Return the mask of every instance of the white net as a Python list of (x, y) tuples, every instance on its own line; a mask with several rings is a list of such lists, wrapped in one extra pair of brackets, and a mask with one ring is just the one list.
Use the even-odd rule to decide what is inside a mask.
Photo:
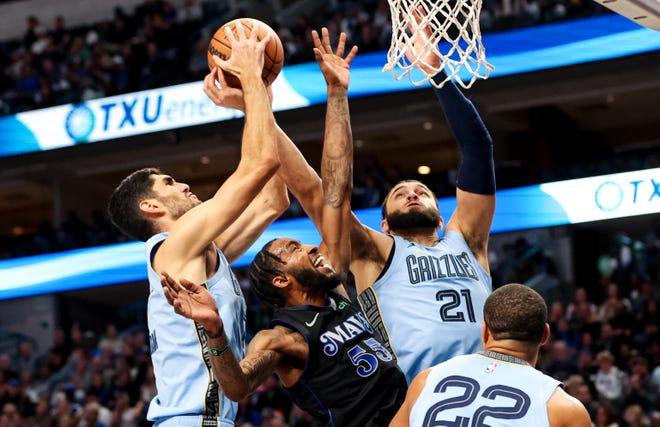
[[(418, 86), (428, 82), (437, 87), (452, 79), (465, 88), (469, 88), (477, 79), (486, 79), (494, 68), (486, 59), (485, 49), (482, 43), (479, 22), (482, 0), (388, 0), (392, 17), (392, 41), (387, 55), (388, 63), (384, 66), (383, 71), (391, 71), (398, 81), (407, 75), (412, 83)], [(429, 40), (421, 49), (413, 49), (415, 41), (426, 28), (430, 33), (424, 36)], [(445, 70), (446, 78), (438, 82), (430, 79), (441, 70)], [(432, 54), (440, 58), (439, 63), (427, 60)], [(421, 11), (418, 16), (421, 22), (417, 21), (412, 11)], [(416, 68), (422, 72), (413, 72)]]

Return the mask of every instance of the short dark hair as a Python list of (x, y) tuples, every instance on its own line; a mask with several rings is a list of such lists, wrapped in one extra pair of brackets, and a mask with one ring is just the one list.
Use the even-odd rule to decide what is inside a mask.
[(270, 241), (259, 251), (250, 265), (248, 275), (251, 288), (262, 301), (274, 307), (282, 307), (285, 303), (285, 299), (281, 294), (279, 289), (272, 284), (273, 279), (278, 276), (284, 276), (284, 273), (277, 267), (284, 262), (276, 255), (269, 250), (276, 238)]
[(535, 291), (527, 286), (515, 283), (511, 283), (503, 286), (494, 291), (486, 300), (484, 308), (484, 320), (494, 339), (499, 340), (510, 339), (538, 344), (542, 341), (547, 320), (547, 305), (541, 296)]
[(123, 180), (112, 193), (109, 201), (107, 210), (111, 221), (117, 228), (125, 234), (133, 238), (144, 241), (148, 240), (156, 231), (154, 225), (139, 209), (139, 201), (157, 196), (153, 189), (154, 182), (151, 175), (161, 175), (161, 171), (157, 168), (143, 168), (132, 173)]
[(418, 180), (411, 179), (407, 180), (402, 180), (395, 184), (386, 195), (381, 205), (381, 215), (384, 220), (387, 216), (387, 212), (386, 205), (394, 189), (401, 184), (406, 183), (417, 183), (422, 185), (428, 189), (432, 193), (433, 198), (437, 200), (437, 197), (433, 191), (425, 184)]

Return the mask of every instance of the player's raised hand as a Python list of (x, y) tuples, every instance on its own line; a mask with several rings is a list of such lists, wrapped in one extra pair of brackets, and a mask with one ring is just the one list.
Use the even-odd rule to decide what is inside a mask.
[(440, 62), (440, 57), (436, 50), (432, 48), (433, 44), (431, 42), (432, 30), (429, 24), (425, 22), (426, 13), (423, 7), (420, 6), (411, 12), (414, 19), (408, 19), (408, 28), (415, 37), (414, 42), (412, 46), (401, 46), (401, 48), (410, 62), (414, 62), (418, 58), (422, 58), (421, 62), (417, 63), (418, 68), (427, 73), (432, 73), (439, 68)]
[(347, 90), (350, 79), (350, 66), (358, 51), (357, 46), (353, 46), (344, 59), (346, 39), (346, 34), (342, 32), (338, 42), (336, 52), (333, 53), (328, 30), (324, 27), (321, 31), (322, 36), (320, 39), (318, 32), (313, 30), (312, 35), (314, 43), (314, 54), (328, 86), (340, 86)]
[(259, 41), (258, 36), (260, 32), (260, 23), (255, 23), (250, 33), (250, 37), (246, 36), (244, 27), (241, 22), (237, 22), (235, 26), (235, 32), (230, 26), (225, 27), (225, 32), (227, 40), (231, 43), (231, 56), (226, 61), (214, 55), (213, 58), (217, 66), (223, 70), (238, 77), (241, 81), (247, 75), (253, 74), (259, 76), (260, 80), (264, 64), (264, 55), (265, 49), (270, 41), (271, 37), (270, 33)]
[[(203, 89), (205, 93), (214, 104), (221, 107), (230, 108), (245, 112), (245, 106), (242, 89), (230, 86), (227, 81), (224, 74), (220, 69), (216, 67), (205, 77), (204, 82)], [(273, 95), (272, 86), (267, 87), (269, 97), (272, 105)]]
[(213, 297), (205, 287), (193, 283), (185, 279), (180, 279), (179, 283), (165, 272), (161, 272), (161, 282), (166, 299), (173, 307), (176, 313), (188, 318), (199, 322), (205, 325), (212, 325), (217, 328), (219, 317), (217, 306)]

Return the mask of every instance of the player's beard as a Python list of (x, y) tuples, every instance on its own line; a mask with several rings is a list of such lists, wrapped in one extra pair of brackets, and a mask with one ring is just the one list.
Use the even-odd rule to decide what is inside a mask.
[(168, 197), (164, 197), (159, 199), (165, 206), (174, 218), (179, 218), (194, 207), (202, 203), (197, 199), (193, 199), (186, 197), (184, 199), (180, 198)]
[(335, 274), (325, 275), (312, 268), (301, 269), (292, 269), (290, 272), (304, 288), (311, 290), (321, 290), (325, 292), (331, 291), (341, 284), (340, 278)]
[(436, 228), (439, 226), (440, 216), (436, 210), (430, 209), (423, 210), (415, 209), (408, 212), (402, 212), (400, 211), (388, 213), (386, 220), (390, 230), (395, 231), (399, 231), (415, 229)]

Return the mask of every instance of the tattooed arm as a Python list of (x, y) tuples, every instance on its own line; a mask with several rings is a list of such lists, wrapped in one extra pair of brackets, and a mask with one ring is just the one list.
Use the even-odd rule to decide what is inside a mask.
[(176, 313), (202, 324), (206, 334), (213, 374), (225, 395), (230, 399), (238, 402), (253, 391), (271, 375), (275, 372), (281, 377), (283, 384), (294, 384), (302, 372), (302, 367), (308, 355), (308, 346), (301, 334), (281, 326), (258, 332), (248, 346), (247, 355), (239, 362), (229, 344), (217, 306), (213, 297), (206, 288), (182, 278), (178, 282), (166, 273), (162, 271), (161, 282), (168, 303), (172, 305)]
[(341, 33), (336, 50), (333, 54), (328, 30), (323, 27), (320, 38), (316, 31), (312, 31), (315, 57), (326, 81), (328, 94), (323, 151), (321, 165), (321, 172), (323, 191), (323, 201), (322, 219), (319, 230), (322, 238), (321, 252), (327, 255), (336, 272), (342, 277), (342, 281), (346, 283), (350, 260), (350, 227), (352, 216), (350, 203), (352, 190), (353, 144), (347, 93), (350, 77), (350, 65), (357, 52), (357, 47), (352, 47), (344, 59), (346, 35)]
[[(247, 355), (239, 363), (230, 349), (218, 356), (211, 357), (212, 368), (215, 376), (224, 394), (232, 400), (239, 401), (251, 393), (270, 376), (275, 372), (280, 378), (282, 385), (291, 386), (298, 381), (308, 356), (309, 349), (306, 341), (299, 333), (282, 326), (277, 326), (273, 329), (268, 329), (258, 332), (248, 346)], [(227, 340), (223, 330), (218, 339), (209, 339), (209, 345), (213, 347), (218, 344), (220, 349), (225, 348)]]
[[(276, 372), (280, 375), (290, 373), (281, 363), (285, 357), (289, 360), (292, 356), (295, 357), (301, 351), (300, 340), (295, 340), (295, 335), (300, 335), (285, 328), (276, 328), (261, 331), (257, 333), (248, 346), (247, 355), (239, 362), (230, 348), (218, 355), (211, 355), (211, 362), (214, 375), (225, 395), (230, 399), (238, 402), (251, 393), (270, 376)], [(209, 346), (222, 350), (227, 346), (227, 339), (223, 329), (217, 338), (209, 338)], [(298, 342), (297, 346), (289, 345)], [(306, 343), (304, 342), (306, 358)]]

